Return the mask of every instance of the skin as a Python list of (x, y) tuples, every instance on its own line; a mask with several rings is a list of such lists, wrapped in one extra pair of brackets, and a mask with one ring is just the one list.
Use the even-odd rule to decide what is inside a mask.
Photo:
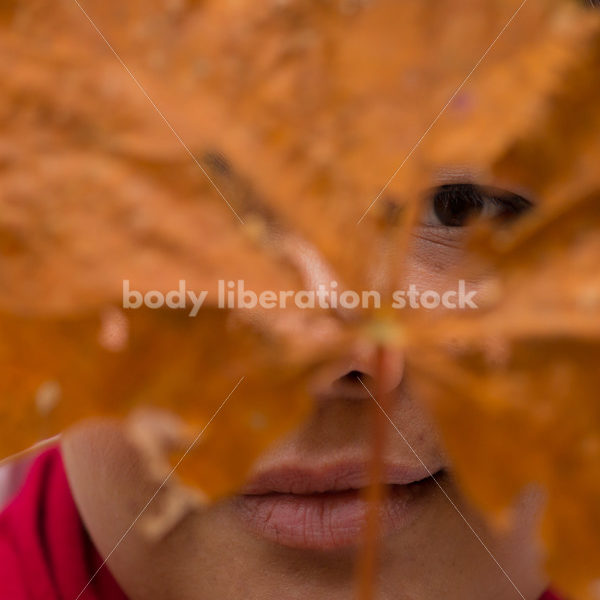
[[(132, 527), (113, 553), (114, 546), (155, 492), (157, 486), (117, 423), (99, 422), (80, 426), (66, 435), (62, 447), (70, 484), (82, 518), (101, 554), (108, 559), (109, 568), (132, 600), (152, 598), (159, 600), (260, 599), (296, 600), (322, 598), (345, 600), (356, 597), (356, 547), (322, 551), (290, 548), (256, 536), (247, 529), (234, 512), (231, 501), (189, 512), (159, 539), (151, 540), (144, 534), (141, 520)], [(410, 390), (410, 375), (404, 367), (402, 356), (394, 356), (388, 365), (385, 385), (392, 398), (390, 417), (431, 471), (444, 467), (446, 473), (438, 479), (449, 499), (437, 487), (428, 495), (416, 520), (403, 530), (386, 536), (382, 541), (376, 597), (387, 600), (482, 600), (537, 599), (548, 585), (540, 571), (534, 532), (539, 505), (533, 494), (521, 498), (511, 526), (501, 532), (491, 530), (459, 491), (432, 421), (423, 406)], [(358, 370), (368, 385), (372, 385), (373, 347), (354, 347), (315, 389), (316, 411), (310, 420), (260, 459), (257, 469), (291, 460), (304, 463), (344, 456), (368, 456), (370, 443), (367, 419), (372, 400), (357, 380), (347, 375)], [(458, 262), (463, 252), (463, 232), (429, 224), (417, 229), (409, 263), (409, 280), (421, 287), (443, 290), (447, 271)], [(415, 464), (415, 458), (405, 442), (390, 427), (386, 458), (395, 464)], [(169, 484), (156, 497), (146, 513), (160, 512), (169, 495)], [(323, 268), (312, 257), (305, 261), (307, 270), (317, 278)], [(476, 539), (471, 526), (482, 540)]]

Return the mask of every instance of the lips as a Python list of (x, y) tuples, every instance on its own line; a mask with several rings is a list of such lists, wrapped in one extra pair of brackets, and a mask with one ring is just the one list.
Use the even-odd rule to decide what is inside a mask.
[[(293, 466), (283, 466), (260, 473), (249, 482), (235, 502), (237, 512), (252, 532), (269, 541), (290, 547), (320, 550), (328, 550), (356, 545), (360, 540), (368, 506), (364, 498), (366, 489), (369, 485), (368, 465), (364, 463), (348, 462), (312, 468)], [(383, 534), (387, 534), (403, 529), (415, 520), (424, 504), (426, 497), (434, 491), (436, 483), (424, 467), (415, 467), (387, 465), (382, 483), (386, 490), (385, 498), (379, 507)]]

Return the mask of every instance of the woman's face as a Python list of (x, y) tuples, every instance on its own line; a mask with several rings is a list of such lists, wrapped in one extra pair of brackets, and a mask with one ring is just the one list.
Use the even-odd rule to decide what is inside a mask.
[[(249, 480), (248, 486), (236, 497), (206, 509), (190, 511), (159, 539), (149, 540), (139, 522), (129, 528), (157, 489), (136, 453), (115, 424), (82, 425), (67, 436), (63, 448), (72, 490), (90, 534), (123, 588), (132, 599), (280, 599), (284, 600), (321, 598), (344, 600), (356, 597), (356, 566), (365, 507), (361, 498), (368, 481), (367, 471), (372, 439), (369, 423), (374, 401), (373, 349), (368, 347), (352, 347), (315, 391), (315, 410), (310, 420), (263, 456)], [(451, 467), (427, 412), (411, 388), (411, 374), (400, 356), (388, 356), (384, 386), (390, 398), (386, 436), (384, 482), (389, 487), (382, 513), (382, 533), (377, 581), (378, 598), (403, 600), (538, 599), (546, 584), (539, 570), (533, 531), (537, 505), (535, 497), (523, 497), (511, 526), (499, 533), (491, 531), (458, 491)], [(408, 262), (407, 279), (419, 289), (445, 290), (450, 284), (447, 273), (459, 262), (467, 217), (480, 210), (487, 215), (512, 219), (527, 207), (510, 197), (485, 196), (463, 186), (441, 188), (432, 196), (422, 225), (417, 229)], [(147, 509), (148, 514), (169, 510), (170, 497), (168, 484)], [(306, 267), (316, 272), (323, 267), (313, 261)], [(471, 282), (468, 289), (477, 290), (477, 282)]]

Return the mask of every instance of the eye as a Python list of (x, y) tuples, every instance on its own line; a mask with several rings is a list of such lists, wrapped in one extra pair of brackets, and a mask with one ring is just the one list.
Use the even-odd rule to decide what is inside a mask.
[(517, 195), (510, 192), (468, 184), (447, 184), (436, 188), (428, 200), (424, 218), (424, 225), (432, 227), (465, 227), (473, 221), (481, 218), (497, 220), (501, 222), (511, 221), (532, 208), (531, 202)]

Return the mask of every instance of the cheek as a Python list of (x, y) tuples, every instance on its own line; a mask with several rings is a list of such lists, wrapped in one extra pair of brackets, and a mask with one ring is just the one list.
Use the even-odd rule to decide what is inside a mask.
[(411, 285), (415, 285), (420, 291), (431, 290), (441, 293), (451, 287), (455, 288), (458, 280), (466, 277), (457, 266), (459, 263), (458, 252), (452, 250), (428, 248), (420, 252), (409, 255), (406, 268), (406, 280), (401, 283), (402, 287), (407, 288)]
[(399, 283), (399, 287), (406, 288), (413, 283), (420, 291), (432, 290), (441, 294), (448, 290), (456, 290), (459, 280), (465, 280), (467, 289), (481, 292), (484, 287), (484, 282), (473, 278), (469, 263), (469, 257), (466, 247), (466, 236), (463, 230), (457, 228), (453, 230), (439, 231), (435, 228), (421, 228), (415, 234), (406, 259), (405, 280)]
[(441, 230), (437, 228), (423, 228), (416, 230), (407, 257), (407, 261), (414, 271), (420, 272), (424, 276), (428, 276), (434, 278), (446, 275), (450, 272), (454, 274), (458, 271), (460, 265), (464, 263), (467, 254), (465, 249), (466, 241), (465, 235), (461, 229), (455, 229)]

